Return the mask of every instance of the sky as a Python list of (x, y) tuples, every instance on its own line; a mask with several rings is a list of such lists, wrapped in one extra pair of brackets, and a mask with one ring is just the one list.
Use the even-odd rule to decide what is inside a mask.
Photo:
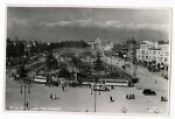
[(167, 41), (169, 37), (170, 28), (171, 24), (170, 25), (171, 15), (171, 9), (166, 8), (158, 9), (144, 9), (110, 8), (83, 8), (75, 7), (77, 8), (63, 7), (7, 7), (7, 37), (13, 40), (17, 38), (20, 40), (31, 40), (46, 41), (57, 42), (67, 40), (81, 40), (90, 41), (94, 40), (98, 38), (105, 40), (116, 42), (123, 42), (133, 37), (137, 41), (149, 40), (154, 41), (162, 40)]

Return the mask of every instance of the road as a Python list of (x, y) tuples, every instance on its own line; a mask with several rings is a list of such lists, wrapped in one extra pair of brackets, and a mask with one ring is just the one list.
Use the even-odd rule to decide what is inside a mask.
[[(80, 112), (93, 112), (94, 110), (94, 91), (92, 95), (91, 96), (91, 91), (89, 87), (65, 87), (65, 91), (62, 91), (62, 90), (61, 86), (57, 87), (50, 87), (46, 86), (43, 84), (32, 84), (31, 93), (27, 95), (27, 100), (29, 103), (29, 110), (42, 110), (53, 111), (51, 110), (58, 111)], [(122, 113), (123, 106), (127, 109), (127, 113), (146, 113), (153, 114), (155, 109), (162, 114), (167, 114), (168, 104), (167, 102), (161, 102), (160, 99), (161, 94), (159, 92), (157, 96), (145, 96), (142, 94), (142, 90), (139, 89), (134, 87), (130, 88), (122, 87), (115, 87), (114, 89), (108, 92), (100, 92), (102, 93), (97, 92), (97, 112), (119, 113)], [(9, 110), (22, 110), (23, 108), (23, 94), (20, 94), (20, 87), (19, 83), (7, 77), (6, 104), (6, 109)], [(127, 94), (135, 94), (135, 100), (127, 100), (126, 97)], [(56, 94), (59, 99), (55, 100), (54, 99), (50, 99), (49, 97), (51, 93), (54, 95)], [(109, 97), (112, 96), (115, 101), (111, 103)]]
[[(169, 89), (168, 87), (168, 83), (169, 83), (167, 79), (163, 78), (160, 73), (161, 72), (151, 72), (149, 71), (144, 67), (137, 65), (136, 68), (137, 66), (136, 74), (139, 79), (141, 79), (138, 81), (140, 82), (135, 85), (136, 88), (141, 89), (148, 88), (156, 90), (157, 92), (163, 94), (161, 95), (166, 96), (169, 94), (167, 93)], [(125, 62), (124, 60), (116, 58), (113, 57), (112, 62), (113, 65), (118, 66), (119, 66), (121, 70), (123, 70), (128, 73), (132, 75), (133, 71), (133, 66), (131, 62)], [(109, 64), (111, 64), (111, 58), (107, 57), (106, 57), (104, 61)], [(126, 67), (126, 69), (122, 69), (122, 65), (126, 64), (126, 63), (130, 65), (130, 67)], [(155, 83), (156, 80), (156, 85)]]
[[(146, 68), (138, 66), (137, 73), (138, 78), (139, 77), (140, 81), (133, 87), (116, 87), (108, 92), (100, 92), (102, 93), (97, 92), (97, 103), (96, 108), (97, 106), (96, 112), (118, 113), (122, 113), (123, 108), (125, 108), (127, 113), (142, 113), (155, 114), (159, 113), (164, 115), (168, 113), (168, 102), (161, 102), (160, 97), (164, 96), (168, 97), (168, 80), (162, 78), (159, 73), (155, 73), (149, 72)], [(57, 111), (80, 112), (94, 112), (94, 91), (91, 95), (91, 91), (90, 87), (68, 87), (70, 86), (65, 87), (65, 91), (62, 90), (61, 86), (57, 87), (49, 87), (43, 84), (31, 84), (31, 93), (27, 95), (27, 100), (29, 103), (29, 110), (42, 110), (53, 111), (51, 110)], [(14, 80), (9, 76), (11, 69), (7, 69), (6, 78), (6, 110), (23, 110), (23, 94), (20, 93), (20, 86), (19, 82)], [(148, 88), (156, 91), (157, 95), (155, 96), (146, 96), (142, 94), (143, 89)], [(121, 67), (124, 63), (124, 61), (120, 59), (119, 64), (117, 64), (118, 59), (113, 59), (113, 65)], [(127, 94), (135, 94), (135, 99), (128, 100), (126, 97)], [(125, 71), (132, 74), (132, 66), (126, 68)], [(58, 99), (49, 99), (50, 94), (57, 95)], [(111, 58), (106, 57), (105, 61), (109, 64), (111, 63)], [(115, 102), (110, 102), (110, 96), (112, 96)], [(154, 83), (156, 79), (156, 84)]]

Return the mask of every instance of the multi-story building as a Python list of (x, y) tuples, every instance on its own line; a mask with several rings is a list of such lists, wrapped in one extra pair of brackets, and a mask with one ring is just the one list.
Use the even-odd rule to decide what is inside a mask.
[(169, 50), (169, 44), (167, 43), (152, 42), (150, 41), (144, 41), (140, 43), (140, 48), (136, 50), (136, 56), (137, 60), (149, 62), (154, 61), (157, 63), (161, 63), (168, 64)]
[(104, 51), (108, 51), (112, 50), (113, 47), (113, 43), (109, 41), (102, 40), (99, 38), (95, 39), (97, 40), (87, 42), (90, 46), (90, 47), (92, 50), (98, 52), (96, 51), (100, 52), (101, 55), (104, 55)]

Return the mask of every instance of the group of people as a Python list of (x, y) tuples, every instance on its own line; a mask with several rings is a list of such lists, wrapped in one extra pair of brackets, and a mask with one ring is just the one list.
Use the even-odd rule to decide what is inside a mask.
[(126, 97), (126, 99), (135, 99), (135, 95), (133, 94), (127, 94)]

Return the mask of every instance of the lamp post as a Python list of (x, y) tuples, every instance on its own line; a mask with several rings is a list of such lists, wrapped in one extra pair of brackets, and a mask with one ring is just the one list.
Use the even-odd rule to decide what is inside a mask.
[(135, 63), (136, 63), (135, 59), (136, 61), (136, 55), (135, 57), (136, 53), (136, 43), (134, 39), (133, 38), (132, 36), (132, 57), (133, 71), (133, 75), (135, 78), (136, 74), (136, 70), (137, 68)]
[(20, 93), (23, 94), (23, 109), (26, 110), (28, 106), (28, 102), (26, 101), (27, 95), (28, 94), (30, 93), (30, 81), (27, 76), (27, 69), (26, 71), (25, 67), (23, 63), (19, 68), (20, 82)]
[[(118, 58), (117, 60), (117, 64), (116, 62), (118, 68), (119, 68), (120, 67), (119, 63), (119, 54), (116, 54), (118, 55), (114, 55)], [(120, 78), (120, 70), (118, 69), (118, 74)]]
[(97, 98), (96, 91), (96, 85), (94, 85), (94, 112), (96, 112), (96, 96)]
[(114, 57), (112, 57), (113, 55), (111, 50), (111, 74), (113, 70), (112, 66), (113, 68), (113, 62), (112, 58)]
[(24, 80), (20, 82), (20, 86), (21, 88), (20, 93), (23, 94), (23, 110), (27, 110), (28, 108), (28, 104), (29, 106), (27, 99), (27, 94), (30, 94), (30, 90), (31, 86), (30, 87), (31, 84), (29, 79), (28, 81), (25, 77)]
[(97, 56), (97, 60), (94, 62), (95, 64), (94, 68), (97, 72), (97, 77), (95, 81), (94, 79), (94, 84), (93, 88), (94, 92), (94, 112), (96, 112), (96, 102), (97, 94), (96, 93), (97, 89), (96, 85), (97, 87), (96, 82), (97, 84), (99, 77), (100, 79), (100, 71), (104, 70), (104, 68), (102, 60), (99, 58), (101, 57), (98, 51)]

